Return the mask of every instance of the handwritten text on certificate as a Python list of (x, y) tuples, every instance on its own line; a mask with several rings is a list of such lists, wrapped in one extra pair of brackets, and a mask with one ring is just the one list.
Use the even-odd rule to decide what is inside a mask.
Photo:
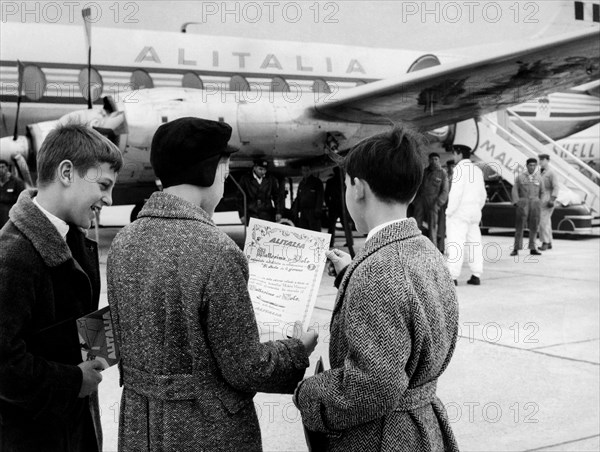
[(248, 287), (258, 323), (274, 322), (281, 324), (301, 321), (304, 331), (308, 328), (313, 309), (316, 302), (319, 287), (326, 260), (325, 252), (329, 247), (330, 235), (313, 231), (292, 227), (257, 219), (251, 217), (247, 232), (244, 252), (248, 260), (250, 274)]

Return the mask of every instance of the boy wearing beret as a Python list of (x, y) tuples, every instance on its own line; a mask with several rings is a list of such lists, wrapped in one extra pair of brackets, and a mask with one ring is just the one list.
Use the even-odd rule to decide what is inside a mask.
[(338, 292), (332, 315), (330, 330), (330, 370), (304, 380), (295, 392), (294, 400), (302, 415), (304, 425), (311, 431), (323, 432), (328, 436), (328, 451), (458, 451), (444, 406), (436, 395), (437, 380), (449, 363), (453, 353), (458, 333), (458, 307), (454, 286), (442, 255), (420, 231), (414, 219), (407, 217), (407, 208), (417, 192), (423, 173), (418, 139), (398, 129), (362, 140), (350, 151), (344, 163), (346, 174), (346, 204), (359, 232), (368, 233), (364, 248), (351, 262), (348, 254), (335, 249), (328, 256), (338, 272)]
[(102, 364), (98, 360), (82, 362), (76, 319), (98, 309), (100, 283), (97, 244), (86, 238), (85, 231), (90, 227), (96, 211), (112, 204), (112, 189), (123, 160), (118, 148), (98, 133), (81, 125), (67, 125), (50, 132), (37, 155), (38, 189), (23, 192), (9, 214), (10, 220), (0, 232), (0, 449), (4, 452), (74, 451), (102, 451), (102, 438), (96, 389), (101, 379)]
[(119, 451), (149, 450), (172, 451), (227, 450), (261, 451), (262, 447), (259, 426), (253, 400), (256, 391), (291, 393), (303, 376), (316, 341), (315, 332), (305, 333), (298, 339), (261, 343), (253, 310), (247, 288), (248, 266), (244, 255), (235, 243), (213, 223), (211, 217), (223, 194), (224, 181), (228, 175), (229, 156), (234, 150), (227, 145), (232, 128), (224, 123), (195, 118), (181, 118), (159, 127), (151, 143), (151, 163), (164, 188), (163, 192), (154, 193), (141, 211), (137, 220), (119, 233), (111, 246), (108, 262), (108, 297), (121, 356), (120, 366), (123, 389), (119, 430)]

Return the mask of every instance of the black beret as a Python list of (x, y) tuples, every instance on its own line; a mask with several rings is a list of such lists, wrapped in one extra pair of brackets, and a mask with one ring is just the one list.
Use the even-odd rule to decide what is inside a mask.
[(161, 125), (154, 135), (151, 146), (150, 161), (157, 177), (161, 180), (163, 187), (184, 184), (189, 184), (204, 187), (208, 187), (213, 184), (218, 164), (221, 157), (229, 155), (238, 150), (227, 144), (231, 136), (232, 130), (227, 123), (192, 117), (184, 117)]
[(550, 156), (547, 154), (539, 154), (538, 156), (540, 160), (550, 160)]

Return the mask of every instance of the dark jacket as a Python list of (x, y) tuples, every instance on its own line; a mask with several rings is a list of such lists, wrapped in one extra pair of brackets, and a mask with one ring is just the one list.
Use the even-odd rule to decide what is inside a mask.
[[(246, 194), (247, 214), (246, 222), (251, 217), (257, 218), (269, 221), (275, 221), (275, 214), (283, 214), (283, 203), (282, 194), (277, 179), (269, 174), (265, 175), (260, 185), (251, 172), (243, 175), (240, 179), (239, 184)], [(238, 212), (241, 218), (244, 214), (243, 207), (243, 200), (240, 195), (238, 199)]]
[(113, 241), (108, 258), (108, 296), (117, 340), (120, 346), (123, 389), (119, 427), (119, 451), (258, 451), (262, 449), (259, 425), (253, 402), (255, 391), (292, 393), (309, 363), (304, 346), (298, 339), (261, 343), (252, 305), (247, 288), (248, 266), (245, 256), (236, 244), (218, 228), (201, 208), (168, 193), (158, 192), (151, 196), (136, 221), (122, 230)]
[(442, 255), (421, 233), (412, 218), (385, 227), (366, 242), (364, 250), (356, 256), (343, 275), (332, 315), (330, 334), (330, 370), (305, 380), (296, 391), (295, 400), (301, 412), (304, 424), (313, 431), (326, 432), (330, 437), (330, 451), (357, 452), (381, 451), (398, 452), (458, 450), (444, 406), (436, 395), (437, 380), (449, 363), (454, 350), (458, 331), (458, 305), (454, 286)]
[(528, 200), (540, 200), (545, 196), (544, 182), (541, 175), (537, 169), (532, 175), (526, 170), (515, 178), (515, 182), (512, 189), (512, 195), (513, 203), (525, 202)]
[(10, 175), (6, 183), (0, 187), (0, 229), (8, 220), (8, 214), (11, 208), (16, 202), (20, 193), (25, 189), (25, 185), (21, 180)]
[(414, 202), (421, 202), (427, 207), (440, 207), (447, 203), (449, 190), (448, 177), (445, 171), (440, 168), (433, 168), (429, 166), (424, 170), (423, 179)]
[(318, 177), (311, 175), (300, 181), (296, 198), (294, 202), (296, 208), (299, 213), (309, 211), (319, 214), (322, 210), (324, 193), (322, 181)]
[(337, 217), (341, 216), (342, 210), (343, 209), (342, 194), (343, 193), (340, 182), (340, 177), (339, 173), (332, 176), (327, 180), (325, 187), (324, 194), (324, 200), (327, 207), (328, 207), (329, 215), (333, 215)]
[[(10, 220), (0, 232), (0, 448), (1, 452), (18, 451), (93, 451), (101, 448), (101, 435), (97, 397), (78, 398), (82, 380), (82, 372), (77, 366), (82, 360), (76, 324), (76, 319), (97, 309), (100, 289), (100, 279), (96, 244), (86, 238), (79, 229), (72, 227), (68, 235), (68, 246), (55, 227), (31, 200), (36, 191), (27, 191), (22, 193), (17, 203), (10, 212)], [(97, 440), (94, 428), (100, 433)]]

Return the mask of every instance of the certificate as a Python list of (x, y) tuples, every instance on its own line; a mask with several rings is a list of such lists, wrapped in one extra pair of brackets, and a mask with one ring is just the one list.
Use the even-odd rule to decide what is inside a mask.
[(322, 233), (251, 218), (248, 227), (244, 251), (249, 263), (249, 277), (248, 288), (258, 323), (281, 326), (300, 321), (304, 330), (308, 328), (326, 261), (325, 252), (329, 248), (330, 234)]

